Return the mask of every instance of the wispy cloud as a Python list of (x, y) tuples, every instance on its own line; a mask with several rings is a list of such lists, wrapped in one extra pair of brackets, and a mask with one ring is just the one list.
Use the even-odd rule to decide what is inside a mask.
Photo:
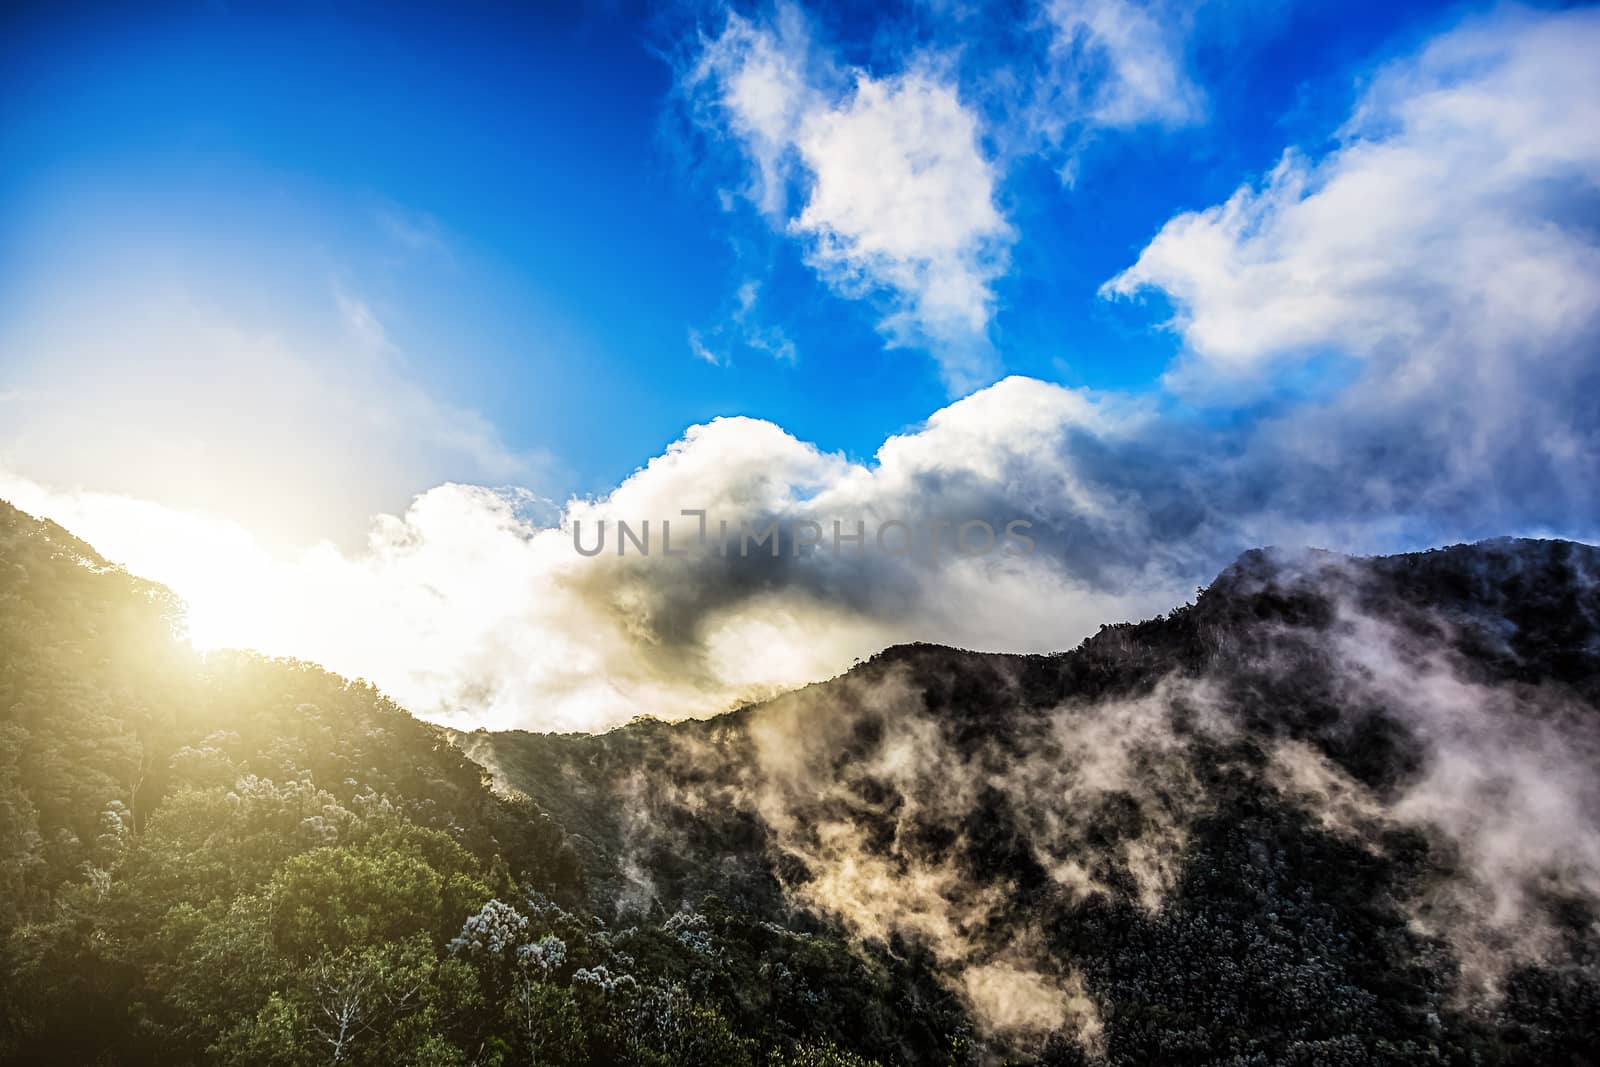
[(715, 366), (721, 366), (726, 365), (726, 359), (706, 346), (699, 331), (691, 328), (688, 332), (688, 341), (691, 352), (696, 358)]
[(1148, 124), (1183, 125), (1203, 117), (1204, 95), (1186, 70), (1184, 48), (1189, 13), (1175, 5), (1137, 0), (1047, 0), (1042, 10), (1050, 32), (1046, 80), (1049, 90), (1036, 106), (1048, 112), (1037, 117), (1043, 129), (1057, 135), (1073, 124), (1119, 128)]
[(347, 330), (361, 350), (377, 358), (387, 358), (396, 354), (397, 350), (383, 324), (369, 305), (363, 300), (335, 285), (334, 298)]
[(443, 227), (435, 217), (425, 213), (407, 210), (393, 204), (388, 204), (374, 210), (373, 217), (379, 229), (388, 240), (412, 256), (428, 258), (450, 265), (454, 263), (455, 253)]
[(786, 332), (761, 314), (758, 306), (762, 283), (754, 279), (746, 279), (737, 289), (732, 308), (721, 322), (706, 330), (690, 328), (688, 335), (690, 350), (695, 357), (717, 366), (728, 366), (733, 362), (729, 352), (736, 347), (757, 351), (783, 363), (794, 364), (798, 359), (798, 349)]
[(61, 305), (40, 316), (13, 320), (0, 341), (18, 358), (11, 371), (29, 397), (0, 424), (0, 461), (54, 485), (84, 485), (238, 520), (282, 545), (320, 536), (359, 540), (371, 515), (403, 506), (417, 486), (455, 477), (496, 484), (542, 484), (558, 470), (549, 455), (511, 445), (483, 414), (441, 397), (419, 381), (372, 304), (349, 285), (307, 286), (308, 306), (267, 324), (241, 316), (235, 303), (201, 278), (117, 278), (60, 295)]

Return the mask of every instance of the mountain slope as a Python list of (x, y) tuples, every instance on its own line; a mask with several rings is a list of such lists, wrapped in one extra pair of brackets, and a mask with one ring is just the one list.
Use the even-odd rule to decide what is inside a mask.
[(163, 588), (128, 575), (62, 529), (0, 503), (0, 1063), (81, 1064), (628, 1064), (668, 1067), (709, 1063), (869, 1067), (861, 1052), (892, 1062), (930, 1062), (961, 1042), (965, 1018), (916, 965), (860, 958), (840, 939), (796, 934), (726, 910), (612, 929), (591, 913), (579, 861), (558, 823), (525, 798), (499, 796), (441, 730), (416, 720), (372, 689), (302, 663), (239, 653), (194, 654), (178, 637), (183, 607)]
[(833, 925), (890, 954), (922, 951), (986, 1032), (1034, 1050), (1070, 1034), (1073, 1045), (1117, 1062), (1429, 1062), (1469, 1055), (1583, 1063), (1600, 1036), (1596, 903), (1600, 898), (1600, 551), (1573, 543), (1508, 540), (1366, 561), (1319, 553), (1247, 552), (1191, 605), (1147, 623), (1109, 627), (1064, 656), (999, 657), (917, 645), (889, 650), (842, 677), (715, 720), (669, 725), (645, 720), (602, 736), (459, 734), (463, 749), (562, 819), (602, 899), (616, 910), (689, 907), (707, 892), (776, 921)]

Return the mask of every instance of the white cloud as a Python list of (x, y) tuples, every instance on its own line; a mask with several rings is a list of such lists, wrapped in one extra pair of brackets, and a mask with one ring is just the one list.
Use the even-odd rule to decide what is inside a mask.
[(1183, 52), (1186, 14), (1168, 5), (1127, 0), (1047, 0), (1042, 9), (1052, 35), (1049, 45), (1050, 71), (1055, 93), (1048, 98), (1051, 112), (1040, 117), (1044, 128), (1058, 133), (1069, 122), (1123, 129), (1148, 123), (1175, 126), (1194, 122), (1204, 114), (1203, 95), (1187, 74)]
[(801, 126), (796, 146), (813, 180), (808, 202), (790, 229), (811, 239), (809, 261), (837, 288), (886, 287), (898, 294), (904, 303), (884, 324), (896, 344), (928, 346), (941, 361), (946, 378), (957, 392), (979, 384), (990, 368), (986, 330), (993, 311), (992, 283), (1003, 271), (1013, 231), (995, 205), (997, 174), (980, 150), (978, 120), (961, 102), (954, 86), (919, 71), (883, 81), (860, 75), (853, 96), (838, 106), (809, 112)]
[(1591, 9), (1544, 15), (1513, 11), (1466, 25), (1379, 74), (1343, 132), (1339, 146), (1317, 161), (1291, 150), (1259, 187), (1242, 187), (1226, 203), (1171, 219), (1131, 267), (1105, 285), (1104, 294), (1122, 296), (1157, 288), (1172, 297), (1190, 361), (1171, 381), (1180, 388), (1240, 384), (1269, 372), (1272, 365), (1330, 349), (1395, 367), (1388, 381), (1403, 392), (1421, 387), (1431, 375), (1459, 374), (1470, 387), (1513, 371), (1508, 362), (1560, 360), (1593, 325), (1600, 298), (1600, 247), (1591, 228), (1572, 224), (1591, 210), (1600, 175), (1600, 68), (1591, 59), (1600, 47), (1600, 13)]
[[(733, 134), (755, 170), (748, 194), (769, 220), (806, 242), (809, 261), (827, 283), (846, 295), (886, 297), (892, 307), (882, 326), (893, 344), (927, 347), (935, 357), (953, 391), (965, 391), (991, 377), (992, 352), (986, 335), (994, 305), (993, 281), (1003, 273), (1013, 232), (996, 205), (999, 174), (983, 153), (979, 118), (962, 102), (956, 83), (925, 64), (884, 79), (845, 70), (831, 57), (817, 53), (799, 10), (784, 5), (771, 26), (759, 26), (732, 13), (722, 34), (707, 44), (685, 82), (707, 128)], [(789, 209), (789, 187), (799, 186), (804, 202), (796, 214)]]

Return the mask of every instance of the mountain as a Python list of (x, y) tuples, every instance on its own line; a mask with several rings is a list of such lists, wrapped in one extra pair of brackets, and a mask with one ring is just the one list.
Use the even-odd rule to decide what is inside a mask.
[(1600, 1030), (1600, 550), (1573, 542), (1505, 540), (1377, 559), (1266, 550), (1245, 553), (1190, 604), (1149, 622), (1111, 626), (1060, 656), (1006, 656), (919, 645), (889, 649), (842, 676), (717, 718), (671, 724), (644, 718), (604, 735), (454, 732), (420, 722), (370, 688), (296, 661), (192, 652), (180, 638), (182, 607), (167, 590), (124, 573), (62, 529), (0, 506), (0, 1061), (52, 1063), (805, 1064), (1583, 1064), (1595, 1062)]
[(1052, 656), (988, 655), (927, 646), (893, 647), (844, 676), (717, 719), (671, 725), (643, 719), (606, 735), (462, 734), (463, 749), (567, 826), (603, 901), (672, 914), (711, 894), (741, 912), (792, 925), (823, 922), (892, 957), (920, 952), (985, 1032), (1030, 1049), (1070, 1033), (1074, 1045), (1117, 1063), (1305, 1063), (1432, 1062), (1469, 1056), (1581, 1063), (1599, 1046), (1596, 903), (1600, 893), (1600, 551), (1571, 542), (1507, 540), (1379, 559), (1268, 551), (1247, 552), (1191, 604), (1144, 624), (1108, 626), (1073, 652)]

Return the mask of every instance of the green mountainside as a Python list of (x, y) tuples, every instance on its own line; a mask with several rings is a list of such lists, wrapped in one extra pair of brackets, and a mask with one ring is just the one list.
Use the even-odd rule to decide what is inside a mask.
[(715, 719), (669, 724), (645, 718), (603, 735), (453, 732), (418, 721), (371, 688), (308, 664), (241, 653), (196, 655), (180, 637), (182, 607), (167, 590), (117, 569), (58, 526), (0, 507), (0, 1063), (440, 1064), (1583, 1064), (1595, 1062), (1600, 1029), (1600, 550), (1569, 542), (1507, 540), (1365, 561), (1321, 553), (1248, 552), (1190, 604), (1155, 621), (1107, 627), (1069, 654), (1021, 657), (913, 645), (889, 649), (841, 677)]

